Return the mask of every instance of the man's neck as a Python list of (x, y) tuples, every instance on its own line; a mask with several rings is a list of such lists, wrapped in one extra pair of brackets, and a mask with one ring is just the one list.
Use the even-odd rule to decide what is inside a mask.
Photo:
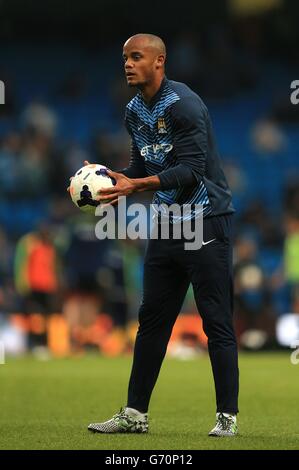
[(142, 89), (140, 89), (141, 93), (143, 98), (146, 103), (149, 103), (159, 90), (161, 86), (161, 84), (165, 76), (164, 74), (163, 76), (157, 77), (157, 79), (152, 83), (147, 85)]

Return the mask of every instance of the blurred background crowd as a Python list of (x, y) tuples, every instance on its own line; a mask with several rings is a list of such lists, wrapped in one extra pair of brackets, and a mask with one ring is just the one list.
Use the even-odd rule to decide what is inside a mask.
[[(141, 13), (139, 3), (131, 0), (126, 7), (118, 1), (74, 1), (61, 6), (58, 1), (24, 2), (2, 0), (0, 4), (0, 79), (5, 83), (5, 104), (0, 106), (0, 337), (8, 353), (15, 354), (33, 351), (42, 358), (49, 354), (66, 355), (91, 349), (110, 355), (130, 352), (134, 338), (141, 292), (144, 241), (117, 240), (101, 241), (95, 238), (96, 218), (79, 212), (73, 205), (66, 191), (70, 177), (86, 160), (103, 164), (113, 169), (125, 168), (129, 160), (130, 142), (123, 124), (125, 106), (132, 96), (123, 76), (122, 46), (127, 37), (137, 32), (150, 32), (160, 35), (167, 44), (167, 76), (171, 79), (185, 82), (203, 98), (209, 108), (225, 172), (233, 193), (236, 216), (234, 261), (235, 277), (235, 322), (240, 347), (248, 349), (274, 348), (288, 345), (299, 337), (299, 105), (290, 103), (291, 82), (299, 78), (299, 3), (291, 0), (239, 0), (189, 3), (168, 14), (169, 3), (153, 2), (147, 16)], [(205, 349), (206, 341), (190, 290), (174, 331), (169, 351), (183, 357)], [(151, 195), (142, 196), (144, 203), (149, 204)]]

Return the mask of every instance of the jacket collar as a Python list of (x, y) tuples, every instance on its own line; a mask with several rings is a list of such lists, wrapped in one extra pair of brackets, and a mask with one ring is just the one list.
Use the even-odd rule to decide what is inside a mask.
[[(165, 75), (161, 83), (160, 87), (156, 93), (151, 99), (149, 102), (145, 102), (146, 105), (150, 108), (151, 108), (158, 102), (161, 97), (166, 85), (168, 80), (167, 79)], [(141, 92), (140, 93), (140, 94), (143, 100), (143, 98)]]

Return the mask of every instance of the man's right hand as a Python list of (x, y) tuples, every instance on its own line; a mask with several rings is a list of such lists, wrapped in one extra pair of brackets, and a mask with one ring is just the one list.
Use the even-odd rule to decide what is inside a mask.
[[(86, 166), (90, 164), (90, 162), (86, 160), (84, 162), (84, 166)], [(68, 186), (67, 189), (68, 193), (70, 190), (70, 186)], [(69, 180), (70, 182), (73, 178), (73, 176), (69, 178)]]

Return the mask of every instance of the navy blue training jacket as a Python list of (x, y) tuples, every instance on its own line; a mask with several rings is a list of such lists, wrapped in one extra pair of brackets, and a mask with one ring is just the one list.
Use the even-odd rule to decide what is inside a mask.
[(202, 204), (204, 217), (231, 213), (235, 212), (232, 203), (232, 196), (222, 169), (213, 134), (210, 117), (207, 109), (201, 98), (186, 85), (182, 83), (169, 80), (165, 77), (162, 82), (159, 90), (149, 103), (145, 102), (140, 92), (129, 102), (126, 109), (125, 122), (128, 131), (132, 139), (131, 159), (128, 167), (120, 172), (131, 178), (141, 178), (158, 174), (162, 186), (154, 195), (153, 203), (159, 206), (165, 204), (169, 206), (175, 203), (181, 205), (190, 204), (193, 208), (195, 204)]

